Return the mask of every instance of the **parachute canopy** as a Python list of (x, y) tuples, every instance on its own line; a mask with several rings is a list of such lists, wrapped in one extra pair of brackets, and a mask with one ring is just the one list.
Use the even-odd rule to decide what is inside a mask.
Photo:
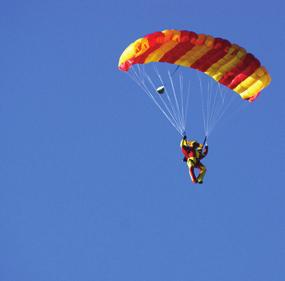
[(180, 66), (189, 67), (201, 71), (240, 95), (242, 99), (253, 101), (265, 87), (269, 85), (271, 78), (264, 66), (261, 66), (260, 61), (253, 55), (237, 45), (231, 43), (227, 40), (219, 38), (215, 38), (209, 35), (201, 34), (196, 34), (195, 32), (182, 30), (166, 30), (159, 32), (155, 32), (137, 40), (129, 45), (122, 54), (119, 61), (119, 69), (123, 71), (127, 71), (135, 64), (146, 64), (152, 62), (164, 62)]

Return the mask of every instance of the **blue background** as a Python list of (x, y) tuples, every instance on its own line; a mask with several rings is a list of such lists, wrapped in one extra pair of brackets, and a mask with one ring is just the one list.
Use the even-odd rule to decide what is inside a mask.
[[(9, 0), (0, 3), (0, 133), (0, 281), (76, 281), (80, 280), (165, 281), (281, 281), (285, 279), (284, 164), (285, 139), (284, 120), (284, 73), (285, 23), (283, 1), (161, 1), (97, 1), (83, 0), (19, 1)], [(198, 186), (191, 183), (186, 167), (181, 161), (179, 136), (150, 101), (125, 74), (117, 70), (118, 57), (128, 44), (142, 35), (167, 28), (186, 29), (226, 38), (243, 46), (259, 57), (272, 76), (272, 83), (249, 109), (235, 116), (231, 123), (224, 123), (215, 130), (209, 141), (210, 151), (205, 163), (208, 169), (204, 184)], [(190, 120), (194, 126), (201, 126), (201, 120)]]

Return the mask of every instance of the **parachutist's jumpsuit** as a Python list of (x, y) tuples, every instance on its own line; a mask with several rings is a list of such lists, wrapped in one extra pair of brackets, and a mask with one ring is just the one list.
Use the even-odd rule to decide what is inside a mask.
[[(203, 183), (203, 179), (205, 175), (206, 171), (206, 167), (199, 161), (202, 159), (208, 154), (208, 146), (206, 145), (203, 152), (203, 145), (201, 144), (197, 144), (196, 142), (192, 141), (187, 141), (186, 139), (182, 139), (181, 143), (180, 144), (182, 151), (185, 157), (184, 156), (184, 161), (188, 163), (187, 164), (189, 168), (189, 172), (191, 179), (193, 183)], [(197, 178), (196, 177), (194, 172), (194, 168), (198, 168), (199, 170), (199, 174)], [(197, 145), (194, 144), (196, 143)]]

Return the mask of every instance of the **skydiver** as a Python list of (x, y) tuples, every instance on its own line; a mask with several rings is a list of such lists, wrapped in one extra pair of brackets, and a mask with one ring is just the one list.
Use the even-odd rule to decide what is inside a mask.
[[(205, 138), (204, 144), (200, 144), (194, 140), (190, 141), (191, 140), (187, 140), (187, 136), (184, 134), (180, 144), (181, 149), (184, 156), (183, 161), (188, 163), (187, 164), (188, 168), (189, 166), (189, 172), (192, 182), (202, 184), (206, 171), (206, 167), (199, 161), (202, 159), (208, 154), (208, 148), (207, 139)], [(195, 175), (194, 170), (195, 168), (199, 168), (199, 174), (197, 178)]]

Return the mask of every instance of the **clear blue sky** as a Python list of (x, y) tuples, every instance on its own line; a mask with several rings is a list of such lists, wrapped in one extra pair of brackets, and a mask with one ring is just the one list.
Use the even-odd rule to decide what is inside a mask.
[[(283, 1), (273, 1), (153, 1), (103, 1), (80, 0), (20, 1), (8, 0), (0, 3), (0, 133), (0, 281), (230, 281), (281, 281), (285, 279), (284, 163), (285, 153), (284, 104), (285, 22)], [(117, 70), (118, 57), (128, 44), (142, 35), (167, 28), (186, 29), (226, 38), (243, 46), (260, 58), (272, 76), (272, 83), (249, 109), (235, 116), (234, 120), (217, 128), (210, 140), (210, 152), (205, 162), (209, 170), (203, 185), (195, 186), (191, 184), (179, 147), (179, 136), (136, 85), (123, 73)]]

